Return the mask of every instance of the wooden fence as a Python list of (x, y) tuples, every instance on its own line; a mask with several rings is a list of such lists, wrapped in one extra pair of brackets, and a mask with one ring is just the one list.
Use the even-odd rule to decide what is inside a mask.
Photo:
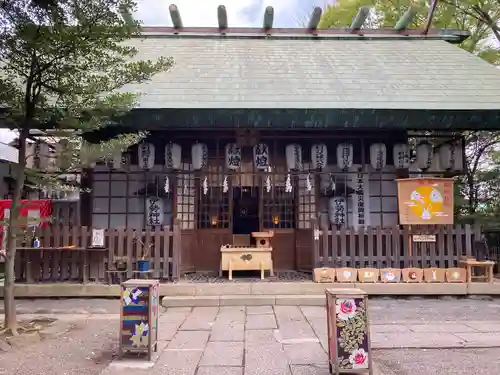
[[(330, 230), (324, 229), (316, 232), (314, 240), (313, 260), (315, 267), (372, 267), (377, 268), (394, 267), (398, 268), (413, 267), (437, 267), (446, 268), (456, 266), (460, 256), (474, 254), (473, 244), (476, 239), (480, 240), (481, 231), (479, 226), (475, 227), (468, 225), (455, 225), (456, 226), (420, 227), (397, 226), (389, 228), (374, 227), (352, 228), (343, 228), (339, 230)], [(413, 241), (413, 235), (426, 234), (435, 237), (435, 242), (421, 242)]]
[[(179, 225), (177, 221), (172, 227), (167, 226), (153, 230), (117, 229), (105, 229), (105, 245), (103, 249), (91, 247), (92, 228), (83, 227), (62, 227), (56, 226), (40, 230), (37, 234), (41, 242), (41, 249), (30, 249), (18, 243), (15, 266), (16, 282), (38, 283), (43, 282), (105, 282), (108, 278), (107, 272), (110, 267), (118, 259), (124, 260), (127, 265), (125, 277), (134, 279), (137, 260), (144, 258), (152, 262), (150, 278), (165, 280), (163, 281), (180, 279), (181, 250), (181, 238)], [(148, 243), (152, 244), (149, 254), (145, 254)], [(59, 248), (68, 246), (73, 248)]]

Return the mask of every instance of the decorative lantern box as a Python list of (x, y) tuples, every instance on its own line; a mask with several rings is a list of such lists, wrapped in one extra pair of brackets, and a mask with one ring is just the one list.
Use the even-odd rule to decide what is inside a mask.
[(370, 339), (370, 334), (367, 311), (367, 307), (368, 298), (365, 292), (359, 289), (348, 289), (335, 288), (326, 290), (329, 358), (330, 373), (372, 374), (372, 357)]
[(149, 362), (151, 359), (153, 350), (157, 352), (158, 336), (158, 322), (159, 284), (159, 280), (145, 280), (131, 279), (121, 284), (120, 334), (119, 341), (119, 357), (121, 357), (127, 352), (147, 354)]

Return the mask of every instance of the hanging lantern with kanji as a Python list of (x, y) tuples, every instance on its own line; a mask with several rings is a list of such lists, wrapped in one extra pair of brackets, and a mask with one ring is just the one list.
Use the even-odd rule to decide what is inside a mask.
[(342, 143), (337, 146), (337, 164), (340, 169), (345, 170), (351, 168), (353, 163), (353, 145), (348, 143)]
[(393, 155), (394, 165), (396, 169), (408, 169), (410, 165), (410, 149), (408, 144), (405, 144), (402, 143), (394, 145), (393, 150)]
[(416, 161), (418, 168), (419, 168), (423, 170), (429, 169), (432, 164), (433, 156), (433, 145), (426, 141), (423, 141), (417, 145), (416, 152)]
[(122, 166), (122, 153), (120, 150), (119, 152), (115, 152), (114, 154), (107, 158), (106, 157), (106, 162), (107, 166), (116, 170), (120, 169)]
[(324, 144), (314, 144), (311, 148), (311, 158), (312, 168), (315, 169), (322, 169), (326, 167), (327, 165), (327, 146)]
[(176, 170), (181, 169), (182, 152), (181, 147), (180, 145), (173, 143), (168, 143), (165, 147), (165, 165), (167, 169), (172, 169)]
[(138, 144), (138, 161), (139, 167), (146, 170), (150, 170), (154, 167), (155, 159), (155, 148), (153, 144), (145, 142)]
[(374, 143), (370, 145), (370, 161), (371, 165), (375, 170), (379, 170), (383, 169), (386, 165), (387, 155), (387, 151), (386, 147), (384, 143)]
[(286, 162), (288, 170), (300, 170), (302, 167), (302, 149), (300, 145), (298, 144), (290, 144), (286, 146)]
[(202, 143), (197, 143), (193, 145), (192, 144), (192, 148), (191, 152), (192, 156), (192, 161), (193, 169), (196, 170), (200, 170), (206, 167), (208, 159), (208, 148), (206, 144)]
[(242, 156), (241, 149), (236, 143), (230, 143), (225, 146), (226, 161), (226, 168), (230, 170), (235, 170), (239, 168), (240, 169)]
[(270, 165), (269, 152), (269, 148), (267, 144), (260, 143), (262, 144), (258, 144), (253, 147), (254, 161), (256, 169), (262, 170), (266, 170), (268, 169)]

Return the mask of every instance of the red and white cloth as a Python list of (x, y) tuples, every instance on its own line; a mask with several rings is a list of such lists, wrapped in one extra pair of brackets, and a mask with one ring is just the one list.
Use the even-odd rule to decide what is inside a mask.
[[(45, 227), (49, 225), (49, 219), (52, 214), (52, 205), (50, 200), (21, 200), (20, 217), (27, 217), (27, 226), (34, 226)], [(5, 249), (5, 242), (3, 236), (10, 213), (10, 209), (12, 204), (12, 200), (0, 200), (0, 219), (3, 223), (0, 227), (0, 239), (1, 249)], [(38, 222), (34, 225), (30, 225), (30, 219), (36, 220)], [(41, 219), (48, 219), (46, 220), (39, 220)]]

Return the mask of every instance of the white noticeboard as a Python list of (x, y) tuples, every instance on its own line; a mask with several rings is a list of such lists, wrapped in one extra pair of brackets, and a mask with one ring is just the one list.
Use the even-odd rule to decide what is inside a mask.
[(104, 229), (92, 229), (92, 239), (91, 246), (94, 247), (104, 247), (105, 243), (104, 242), (105, 233), (104, 235)]

